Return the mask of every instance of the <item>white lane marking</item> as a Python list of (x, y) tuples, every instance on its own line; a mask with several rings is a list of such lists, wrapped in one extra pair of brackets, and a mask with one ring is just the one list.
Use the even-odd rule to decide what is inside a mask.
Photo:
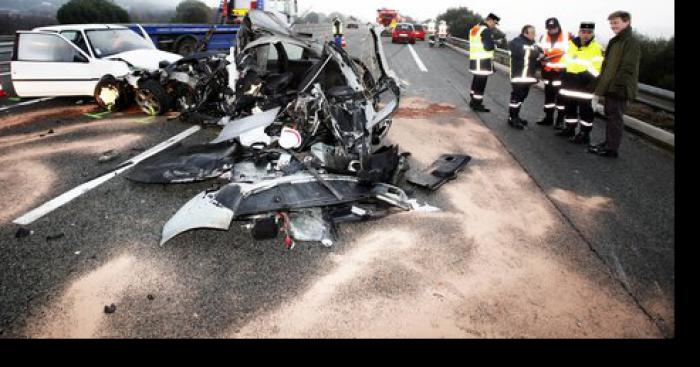
[(31, 105), (32, 104), (41, 102), (53, 99), (54, 97), (44, 97), (46, 98), (35, 99), (27, 101), (16, 103), (18, 104), (9, 105), (11, 106), (0, 107), (0, 112), (14, 108), (21, 106)]
[(408, 47), (417, 65), (422, 72), (426, 72), (428, 71), (427, 69), (421, 60), (418, 55), (412, 47), (411, 45), (408, 45)]
[(4, 73), (0, 73), (0, 76), (6, 76), (11, 74), (10, 72), (6, 72)]
[(111, 179), (140, 162), (182, 140), (200, 130), (201, 126), (197, 125), (190, 128), (177, 135), (176, 135), (161, 143), (121, 164), (118, 169), (110, 172), (74, 188), (36, 208), (14, 220), (13, 223), (21, 225), (27, 225), (71, 201), (94, 188)]

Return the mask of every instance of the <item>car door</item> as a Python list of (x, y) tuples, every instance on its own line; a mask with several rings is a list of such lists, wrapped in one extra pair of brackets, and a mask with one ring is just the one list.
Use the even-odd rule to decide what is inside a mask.
[(94, 89), (101, 76), (92, 63), (88, 55), (62, 36), (56, 33), (32, 31), (34, 32), (20, 32), (16, 33), (15, 47), (11, 64), (11, 79), (16, 93), (21, 97), (57, 96), (93, 96)]

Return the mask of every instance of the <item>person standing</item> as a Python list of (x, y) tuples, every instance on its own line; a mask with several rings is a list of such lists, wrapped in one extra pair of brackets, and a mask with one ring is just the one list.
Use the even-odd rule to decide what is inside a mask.
[(540, 52), (535, 40), (536, 35), (535, 28), (531, 25), (525, 25), (522, 29), (520, 35), (512, 40), (509, 45), (511, 55), (510, 64), (510, 74), (512, 91), (510, 98), (508, 124), (514, 128), (521, 129), (527, 124), (527, 121), (520, 118), (519, 114), (521, 107), (529, 92), (531, 86), (537, 82), (536, 75), (537, 62)]
[(483, 22), (472, 27), (469, 33), (469, 57), (470, 61), (469, 68), (473, 76), (470, 94), (470, 106), (474, 111), (483, 112), (489, 112), (491, 111), (482, 104), (488, 76), (493, 74), (493, 61), (495, 46), (492, 29), (498, 25), (500, 18), (491, 12)]
[[(565, 119), (566, 127), (555, 135), (569, 137), (571, 142), (581, 144), (590, 144), (590, 133), (593, 127), (594, 111), (592, 102), (596, 81), (600, 73), (603, 60), (602, 47), (594, 38), (595, 23), (591, 22), (581, 22), (579, 30), (579, 35), (571, 40), (566, 54), (563, 60), (566, 67), (562, 77), (562, 86), (559, 92), (561, 96), (565, 96)], [(578, 124), (579, 132), (575, 133)]]
[(341, 47), (342, 45), (343, 33), (343, 26), (342, 22), (338, 16), (335, 16), (332, 21), (332, 29), (334, 40), (337, 46)]
[(631, 25), (631, 14), (625, 11), (616, 11), (609, 15), (608, 19), (612, 30), (615, 34), (608, 44), (606, 49), (600, 77), (594, 94), (604, 98), (604, 111), (607, 118), (606, 127), (606, 137), (604, 142), (589, 148), (589, 152), (605, 157), (617, 158), (623, 132), (623, 117), (628, 102), (635, 99), (638, 87), (638, 78), (641, 53), (640, 42), (634, 34)]
[(539, 46), (543, 50), (542, 71), (541, 71), (545, 86), (545, 95), (544, 108), (545, 116), (542, 120), (538, 121), (538, 125), (550, 125), (554, 124), (554, 117), (555, 111), (558, 111), (556, 121), (555, 128), (563, 128), (564, 108), (563, 100), (559, 100), (558, 96), (561, 85), (561, 77), (565, 66), (562, 62), (563, 57), (569, 44), (569, 37), (567, 33), (563, 31), (557, 18), (552, 17), (546, 20), (545, 24), (547, 31), (540, 39)]

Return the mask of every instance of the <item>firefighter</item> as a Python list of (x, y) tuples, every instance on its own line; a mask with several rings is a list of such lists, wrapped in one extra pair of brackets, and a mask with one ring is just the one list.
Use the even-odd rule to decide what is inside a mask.
[(427, 28), (427, 32), (429, 39), (429, 41), (435, 41), (436, 29), (436, 24), (434, 20), (432, 18), (428, 23)]
[(339, 17), (335, 16), (332, 21), (332, 29), (334, 40), (337, 46), (342, 46), (343, 32), (343, 24)]
[(539, 47), (543, 50), (542, 67), (542, 76), (545, 86), (545, 96), (544, 107), (545, 117), (537, 124), (544, 125), (552, 125), (554, 122), (554, 113), (557, 112), (555, 128), (559, 129), (563, 128), (564, 109), (565, 109), (563, 102), (558, 100), (558, 93), (561, 86), (561, 75), (565, 67), (561, 60), (565, 54), (569, 43), (569, 36), (562, 29), (557, 18), (552, 17), (546, 20), (545, 25), (548, 32), (540, 37)]
[(521, 107), (529, 92), (530, 88), (533, 84), (537, 83), (536, 74), (540, 52), (535, 40), (536, 34), (534, 26), (530, 25), (525, 25), (522, 29), (520, 35), (512, 40), (509, 44), (511, 54), (510, 67), (510, 74), (512, 91), (510, 98), (508, 124), (514, 128), (521, 129), (527, 124), (527, 121), (520, 118), (519, 114)]
[[(571, 142), (581, 144), (589, 144), (591, 131), (593, 126), (594, 112), (592, 101), (597, 79), (601, 71), (603, 59), (602, 47), (594, 38), (595, 23), (591, 22), (581, 22), (579, 31), (579, 35), (571, 40), (563, 61), (567, 65), (562, 78), (562, 86), (559, 93), (565, 97), (565, 116), (566, 128), (556, 133), (563, 137), (569, 137)], [(577, 134), (575, 130), (578, 124), (579, 130)]]
[(472, 27), (469, 33), (469, 43), (470, 47), (469, 56), (470, 61), (469, 66), (470, 71), (473, 75), (472, 84), (470, 94), (470, 106), (474, 111), (481, 112), (490, 112), (490, 110), (483, 105), (483, 98), (488, 76), (493, 74), (493, 61), (495, 46), (492, 29), (498, 25), (500, 18), (491, 12), (483, 22)]

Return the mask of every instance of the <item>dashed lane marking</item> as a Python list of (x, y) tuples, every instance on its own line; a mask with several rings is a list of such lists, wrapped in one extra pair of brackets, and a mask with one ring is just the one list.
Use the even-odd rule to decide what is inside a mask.
[(80, 185), (34, 209), (18, 218), (12, 222), (20, 225), (28, 225), (47, 214), (71, 201), (113, 178), (142, 161), (173, 145), (200, 130), (202, 126), (196, 125), (178, 134), (144, 152), (117, 166), (118, 168), (90, 181)]
[(408, 45), (408, 47), (417, 65), (422, 72), (428, 72), (427, 68), (426, 67), (415, 51), (411, 45)]

